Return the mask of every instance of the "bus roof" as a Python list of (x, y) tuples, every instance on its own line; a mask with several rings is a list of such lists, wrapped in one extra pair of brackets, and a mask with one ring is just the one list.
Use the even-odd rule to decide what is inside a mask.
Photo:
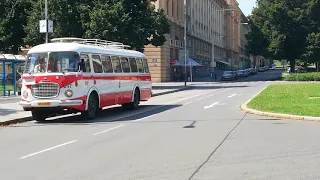
[(31, 48), (28, 52), (28, 54), (46, 52), (54, 52), (71, 51), (81, 53), (81, 52), (86, 53), (94, 53), (101, 54), (129, 56), (140, 57), (144, 57), (146, 56), (142, 53), (137, 51), (122, 49), (111, 49), (113, 48), (107, 49), (102, 47), (89, 45), (76, 43), (58, 42), (53, 43), (41, 44)]

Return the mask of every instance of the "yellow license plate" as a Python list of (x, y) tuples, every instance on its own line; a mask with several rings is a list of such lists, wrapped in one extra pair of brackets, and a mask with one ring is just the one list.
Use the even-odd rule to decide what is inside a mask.
[(52, 104), (49, 102), (40, 102), (39, 101), (38, 106), (50, 106)]

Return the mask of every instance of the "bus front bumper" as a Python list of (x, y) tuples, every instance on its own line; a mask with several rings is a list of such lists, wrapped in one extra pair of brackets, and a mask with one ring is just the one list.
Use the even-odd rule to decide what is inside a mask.
[(81, 100), (36, 100), (34, 101), (30, 101), (32, 102), (26, 101), (20, 101), (19, 104), (23, 107), (53, 107), (70, 106), (79, 106), (83, 104), (83, 101)]

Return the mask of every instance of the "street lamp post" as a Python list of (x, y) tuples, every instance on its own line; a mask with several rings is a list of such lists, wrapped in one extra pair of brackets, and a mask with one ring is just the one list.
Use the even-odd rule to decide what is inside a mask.
[(186, 0), (184, 0), (184, 74), (185, 86), (187, 86), (187, 9)]
[(45, 0), (45, 15), (46, 27), (46, 31), (45, 36), (46, 34), (46, 39), (45, 40), (47, 44), (48, 42), (48, 2), (49, 1)]

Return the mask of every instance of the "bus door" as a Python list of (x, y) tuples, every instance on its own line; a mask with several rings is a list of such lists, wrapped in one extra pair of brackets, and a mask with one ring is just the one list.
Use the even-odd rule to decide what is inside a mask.
[(121, 87), (122, 89), (121, 78), (119, 77), (122, 77), (123, 73), (121, 65), (120, 57), (118, 56), (112, 56), (111, 59), (112, 59), (112, 63), (114, 74), (114, 78), (112, 80), (112, 86), (114, 90), (115, 96), (115, 104), (119, 104), (121, 100), (122, 96)]
[(93, 73), (92, 75), (90, 60), (88, 54), (81, 54), (80, 66), (80, 70), (82, 71), (84, 82), (82, 88), (83, 86), (83, 92), (86, 97), (89, 90), (93, 85)]

